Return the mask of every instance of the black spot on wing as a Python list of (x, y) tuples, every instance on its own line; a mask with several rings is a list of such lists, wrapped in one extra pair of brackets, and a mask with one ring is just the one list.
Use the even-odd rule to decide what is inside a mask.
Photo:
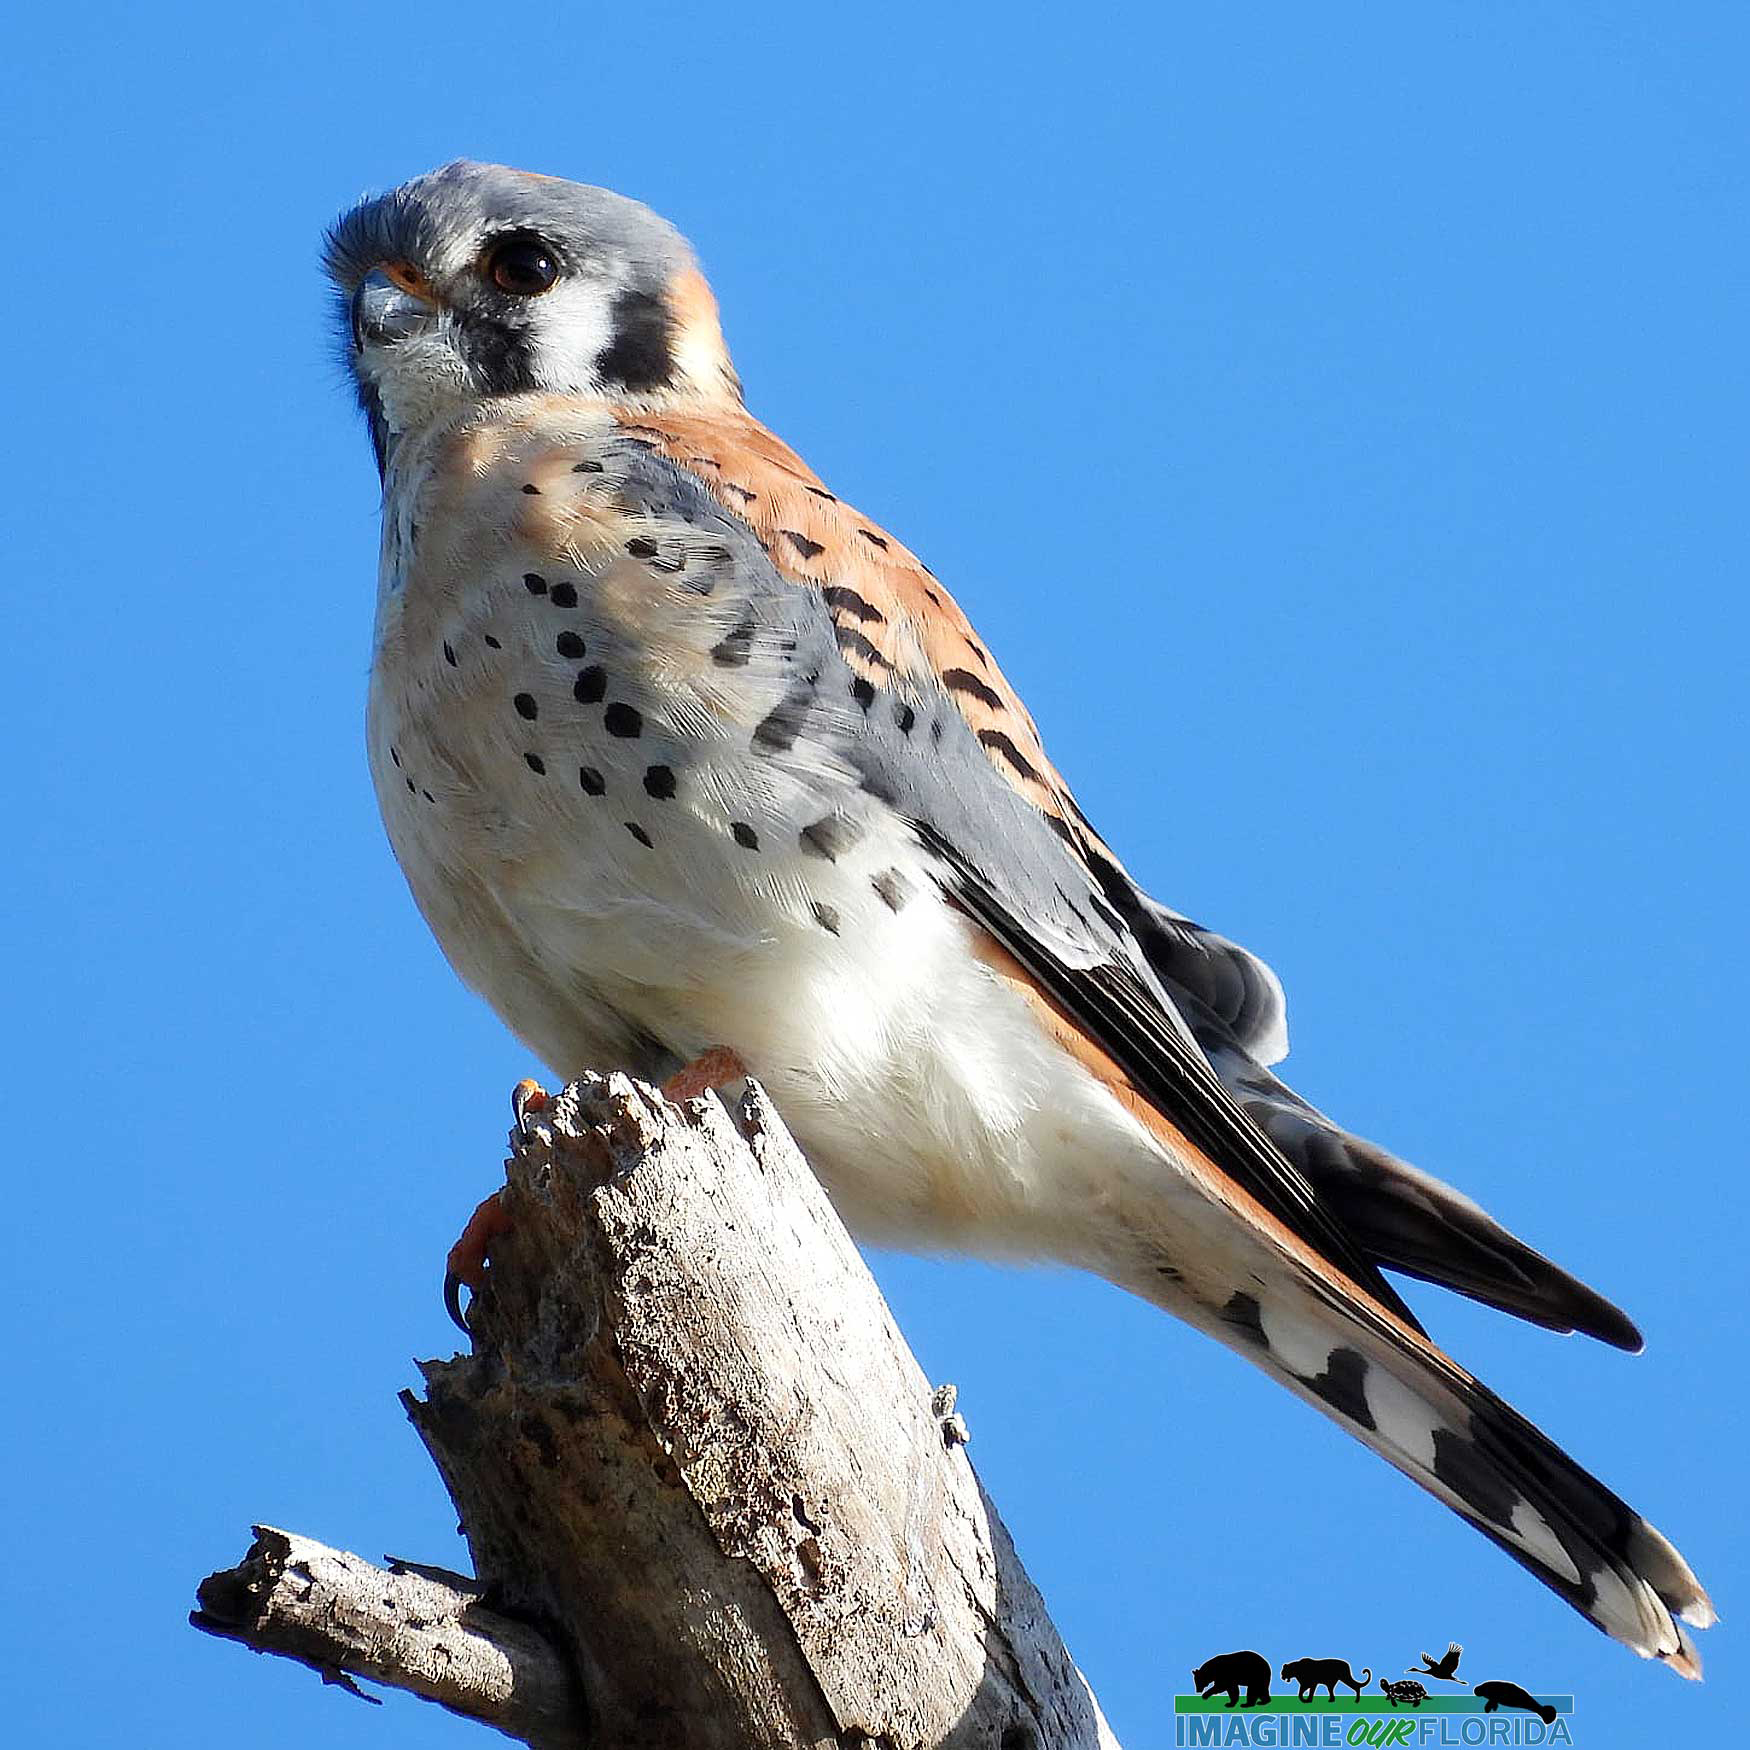
[(1522, 1496), (1505, 1478), (1500, 1467), (1468, 1439), (1448, 1429), (1434, 1430), (1433, 1439), (1435, 1454), (1433, 1469), (1435, 1476), (1476, 1512), (1498, 1525), (1509, 1526), (1514, 1508)]
[(876, 668), (884, 670), (891, 667), (889, 660), (858, 628), (840, 623), (835, 623), (835, 638), (841, 650), (856, 656)]
[(952, 692), (964, 693), (993, 709), (1002, 709), (1003, 702), (999, 694), (981, 679), (967, 670), (960, 668), (950, 668), (942, 674), (943, 684)]
[(806, 722), (813, 695), (815, 676), (802, 686), (789, 692), (755, 728), (752, 739), (755, 747), (766, 752), (785, 752), (793, 746)]
[(1329, 1353), (1325, 1370), (1319, 1375), (1303, 1378), (1303, 1383), (1337, 1411), (1363, 1428), (1374, 1430), (1377, 1424), (1365, 1397), (1364, 1386), (1368, 1363), (1358, 1351), (1347, 1347), (1336, 1347)]
[(822, 588), (822, 597), (834, 612), (848, 614), (864, 623), (881, 624), (886, 623), (886, 615), (853, 589), (843, 586), (833, 585)]
[(710, 654), (714, 662), (721, 666), (732, 667), (746, 666), (750, 659), (755, 624), (751, 616), (742, 620), (728, 632), (719, 643), (712, 647)]
[(1256, 1297), (1242, 1291), (1234, 1293), (1221, 1309), (1221, 1318), (1245, 1337), (1247, 1341), (1264, 1350), (1268, 1350), (1269, 1344), (1262, 1324), (1260, 1303)]
[(1035, 780), (1039, 778), (1039, 772), (1020, 751), (1008, 735), (1001, 731), (985, 728), (977, 732), (980, 743), (997, 753), (1024, 779)]

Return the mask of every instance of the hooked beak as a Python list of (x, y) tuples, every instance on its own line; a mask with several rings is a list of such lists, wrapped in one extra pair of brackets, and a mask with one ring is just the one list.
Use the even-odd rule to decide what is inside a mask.
[(434, 303), (406, 289), (380, 267), (367, 274), (352, 295), (350, 310), (354, 347), (362, 350), (367, 345), (393, 345), (431, 328), (438, 314)]

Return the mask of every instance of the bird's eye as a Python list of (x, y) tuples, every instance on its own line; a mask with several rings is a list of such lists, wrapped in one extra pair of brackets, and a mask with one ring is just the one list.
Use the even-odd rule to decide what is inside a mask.
[(499, 290), (518, 297), (535, 297), (549, 290), (559, 276), (559, 266), (553, 251), (537, 237), (521, 236), (501, 241), (489, 251), (484, 264), (488, 275)]

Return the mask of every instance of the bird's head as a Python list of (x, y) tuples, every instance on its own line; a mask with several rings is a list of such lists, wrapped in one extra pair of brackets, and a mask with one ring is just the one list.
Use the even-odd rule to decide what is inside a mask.
[(493, 165), (456, 161), (352, 209), (328, 232), (325, 261), (339, 298), (347, 361), (371, 426), (380, 466), (397, 439), (426, 422), (487, 398), (536, 391), (601, 396), (652, 407), (687, 399), (737, 401), (740, 389), (722, 340), (714, 299), (683, 236), (649, 209), (611, 191)]

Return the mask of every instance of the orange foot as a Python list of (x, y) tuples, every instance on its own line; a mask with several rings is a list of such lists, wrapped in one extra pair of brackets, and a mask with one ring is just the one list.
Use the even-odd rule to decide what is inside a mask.
[(749, 1073), (747, 1066), (733, 1049), (721, 1046), (711, 1048), (662, 1084), (661, 1091), (668, 1101), (678, 1103), (695, 1098), (706, 1092), (746, 1077)]
[[(463, 1332), (470, 1332), (459, 1301), (462, 1286), (476, 1292), (484, 1282), (492, 1242), (509, 1230), (511, 1223), (502, 1201), (502, 1192), (496, 1192), (479, 1203), (447, 1257), (444, 1284), (444, 1304), (452, 1320)], [(532, 1079), (523, 1079), (512, 1092), (513, 1113), (519, 1134), (523, 1132), (530, 1116), (549, 1105), (552, 1097)]]

